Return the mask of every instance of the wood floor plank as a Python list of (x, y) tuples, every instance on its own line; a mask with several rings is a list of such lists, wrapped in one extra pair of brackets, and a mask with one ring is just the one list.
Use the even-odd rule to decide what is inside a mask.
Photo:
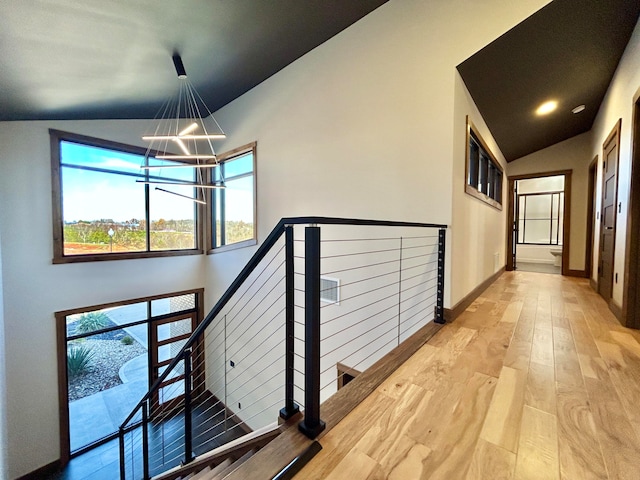
[(609, 371), (611, 382), (615, 388), (619, 399), (636, 433), (636, 437), (640, 440), (640, 409), (638, 403), (640, 396), (640, 359), (621, 346), (604, 342), (596, 342)]
[(554, 365), (553, 339), (552, 328), (542, 327), (538, 327), (537, 320), (536, 321), (536, 325), (534, 332), (531, 353), (530, 360), (534, 362), (544, 365), (553, 367)]
[(557, 394), (557, 408), (559, 455), (561, 474), (563, 479), (600, 480), (607, 480), (608, 478), (592, 414), (586, 393), (570, 388), (559, 387)]
[(476, 446), (466, 480), (511, 480), (515, 469), (516, 457), (514, 453), (493, 444), (482, 439), (479, 439)]
[(402, 480), (428, 478), (429, 472), (425, 470), (424, 463), (431, 453), (431, 451), (427, 446), (415, 443), (404, 458), (392, 470), (388, 475), (389, 480)]
[(556, 421), (557, 417), (525, 405), (523, 410), (521, 431), (514, 477), (515, 480), (560, 480), (558, 452), (558, 441)]
[(532, 345), (531, 341), (525, 341), (513, 339), (510, 344), (505, 356), (503, 364), (505, 366), (521, 370), (527, 371), (529, 367)]
[(571, 330), (557, 327), (553, 327), (553, 333), (555, 368), (555, 377), (557, 383), (564, 386), (569, 386), (578, 389), (584, 389), (582, 373), (580, 366), (578, 355), (576, 351), (572, 335)]
[(546, 412), (552, 414), (556, 415), (556, 402), (555, 373), (554, 368), (549, 366), (531, 362), (529, 366), (526, 389), (524, 399), (524, 403), (529, 406)]
[(328, 480), (338, 480), (342, 479), (357, 480), (367, 480), (377, 466), (377, 462), (355, 448), (353, 448), (335, 467), (325, 478)]
[(437, 440), (436, 445), (428, 445), (432, 450), (431, 454), (423, 461), (424, 468), (429, 474), (426, 478), (433, 480), (449, 480), (455, 478), (463, 479), (467, 474), (479, 434), (496, 385), (496, 379), (477, 372), (469, 381), (445, 429), (440, 430)]
[(509, 367), (503, 367), (480, 435), (481, 438), (514, 453), (517, 451), (520, 426), (524, 400), (525, 388), (527, 381), (527, 372)]
[(613, 386), (610, 381), (607, 381), (585, 378), (589, 401), (609, 478), (619, 480), (637, 480), (639, 471), (640, 446), (632, 426), (624, 413), (622, 406)]
[(583, 312), (571, 311), (568, 317), (577, 352), (581, 354), (589, 355), (593, 357), (599, 356), (599, 353), (590, 330), (586, 322)]

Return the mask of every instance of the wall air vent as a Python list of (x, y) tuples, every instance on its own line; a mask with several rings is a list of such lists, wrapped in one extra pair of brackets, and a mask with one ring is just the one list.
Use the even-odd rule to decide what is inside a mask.
[(325, 277), (321, 277), (320, 282), (320, 295), (321, 301), (328, 303), (339, 304), (340, 298), (339, 290), (340, 284), (339, 280), (334, 278)]

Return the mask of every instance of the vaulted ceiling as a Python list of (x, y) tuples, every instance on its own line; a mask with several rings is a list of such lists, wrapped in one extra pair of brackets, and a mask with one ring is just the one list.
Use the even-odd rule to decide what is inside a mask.
[(10, 0), (0, 4), (0, 120), (134, 118), (153, 118), (166, 97), (175, 92), (177, 81), (172, 59), (173, 51), (180, 52), (189, 78), (212, 111), (228, 103), (349, 26), (388, 0), (325, 0), (319, 1), (277, 0)]
[[(190, 79), (212, 111), (222, 107), (383, 4), (388, 0), (325, 0), (314, 2), (295, 0), (136, 0), (22, 0), (0, 2), (0, 120), (135, 118), (153, 118), (164, 98), (175, 89), (176, 81), (171, 55), (175, 50), (181, 54)], [(640, 0), (555, 0), (459, 65), (459, 72), (505, 157), (510, 161), (590, 129), (605, 92), (640, 13)], [(557, 111), (542, 118), (533, 114), (539, 104), (552, 98), (559, 102)], [(571, 108), (584, 103), (587, 109), (577, 115), (571, 114)]]
[[(640, 0), (555, 0), (485, 47), (457, 67), (472, 97), (507, 161), (511, 161), (574, 136), (590, 130), (604, 96), (640, 13)], [(536, 115), (535, 111), (543, 102), (557, 101), (557, 109), (547, 115)], [(571, 110), (580, 105), (585, 105), (584, 111), (574, 115)]]

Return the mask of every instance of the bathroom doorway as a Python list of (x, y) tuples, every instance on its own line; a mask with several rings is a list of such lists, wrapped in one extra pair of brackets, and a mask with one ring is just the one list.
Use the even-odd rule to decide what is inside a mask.
[(553, 274), (567, 274), (569, 252), (568, 245), (568, 236), (571, 171), (563, 171), (541, 174), (511, 177), (509, 184), (512, 191), (510, 196), (511, 240), (508, 244), (508, 270), (517, 270)]

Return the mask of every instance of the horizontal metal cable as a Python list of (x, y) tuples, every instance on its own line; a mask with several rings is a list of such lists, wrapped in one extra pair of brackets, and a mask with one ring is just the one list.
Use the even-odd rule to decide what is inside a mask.
[(336, 258), (353, 257), (363, 255), (370, 255), (383, 253), (394, 252), (399, 252), (401, 248), (394, 248), (390, 249), (376, 250), (350, 253), (341, 254), (333, 255), (322, 255), (320, 259), (331, 259)]
[[(351, 368), (355, 369), (366, 360), (374, 355), (384, 348), (386, 348), (389, 344), (397, 342), (397, 338), (393, 338), (384, 344), (379, 348), (363, 359), (352, 367)], [(340, 363), (346, 362), (346, 359), (353, 355), (364, 348), (368, 346), (392, 331), (398, 327), (394, 325), (394, 328), (386, 332), (382, 335), (378, 337), (361, 348), (353, 352), (341, 360)], [(335, 379), (334, 377), (329, 384), (324, 385), (326, 386), (320, 388), (321, 391), (328, 387)]]
[[(243, 383), (237, 386), (235, 389), (228, 392), (227, 395), (230, 396), (236, 393), (239, 389), (243, 387), (252, 380), (258, 377), (269, 368), (278, 362), (282, 362), (285, 357), (286, 356), (282, 355), (263, 368)], [(239, 377), (237, 377), (233, 380), (237, 381)], [(249, 366), (248, 368), (244, 371), (248, 371)], [(251, 365), (252, 367), (255, 363)], [(258, 359), (261, 360), (263, 359)]]
[[(377, 324), (373, 327), (365, 331), (360, 333), (359, 338), (366, 334), (371, 332), (384, 325), (392, 320), (397, 318), (397, 314), (395, 314), (388, 318)], [(331, 350), (320, 355), (320, 359), (324, 358), (354, 341), (354, 339), (350, 339), (336, 347)], [(394, 327), (396, 330), (398, 325), (397, 322), (394, 322)]]
[[(266, 328), (270, 323), (279, 318), (284, 309), (282, 309), (262, 326), (258, 331), (253, 334), (251, 338), (254, 338)], [(280, 296), (276, 298), (272, 304), (259, 316), (254, 321), (251, 326), (255, 325), (262, 317), (274, 304), (281, 300), (284, 295), (284, 291)], [(226, 351), (229, 351), (244, 335), (240, 335), (230, 344), (226, 346)], [(213, 358), (215, 364), (216, 362), (225, 355), (225, 351), (223, 351)], [(227, 338), (232, 334), (228, 333)]]
[[(225, 423), (230, 419), (235, 418), (240, 418), (235, 412), (233, 415), (229, 415), (222, 421), (212, 425), (211, 427), (204, 431), (198, 436), (200, 436), (216, 428)], [(251, 407), (262, 400), (272, 395), (282, 387), (278, 387), (265, 395), (256, 400), (252, 403), (245, 407), (247, 409)], [(251, 419), (258, 415), (264, 413), (268, 409), (282, 402), (284, 405), (284, 399), (278, 399), (275, 403), (271, 405), (266, 408), (261, 410), (252, 416), (247, 418), (247, 420)], [(222, 435), (227, 431), (232, 429), (225, 429), (225, 432), (218, 434), (210, 438), (214, 439)], [(280, 373), (284, 373), (283, 369)]]
[[(251, 289), (252, 289), (255, 284), (266, 270), (276, 258), (278, 258), (281, 253), (285, 247), (284, 243), (278, 251), (274, 253), (274, 255), (260, 272), (256, 274), (255, 278), (244, 290), (245, 293)], [(243, 297), (244, 293), (242, 293), (236, 302), (226, 310), (227, 314), (231, 312)], [(278, 266), (279, 269), (283, 262)], [(277, 271), (277, 268), (273, 270)]]
[[(249, 299), (245, 303), (242, 308), (240, 308), (236, 314), (229, 318), (229, 315), (227, 315), (227, 327), (233, 324), (238, 316), (244, 309), (259, 293), (263, 293), (262, 287), (264, 287), (269, 280), (279, 271), (275, 270), (273, 273)], [(254, 307), (248, 312), (242, 320), (238, 322), (235, 328), (233, 328), (229, 335), (232, 335), (244, 322), (253, 312), (257, 308), (261, 305), (261, 301), (258, 301)], [(282, 287), (282, 283), (285, 278), (284, 273), (273, 286), (269, 291), (262, 296), (262, 301), (269, 295), (278, 287)], [(283, 292), (279, 298), (285, 295), (283, 290)]]
[[(398, 297), (398, 293), (396, 290), (395, 292), (385, 297), (380, 298), (375, 301), (359, 307), (337, 316), (330, 319), (325, 320), (321, 320), (321, 325), (326, 325), (339, 319), (343, 318), (363, 309), (371, 307), (371, 306), (389, 299)], [(349, 300), (365, 294), (372, 293), (372, 291), (368, 291), (363, 294), (354, 296), (347, 299), (341, 301)], [(382, 288), (387, 288), (394, 284), (388, 284)], [(397, 303), (393, 305), (397, 305)]]
[(409, 331), (421, 323), (424, 322), (424, 324), (429, 323), (430, 319), (429, 320), (427, 316), (424, 316), (404, 330), (401, 330), (400, 335), (406, 334)]
[[(400, 258), (394, 258), (394, 259), (381, 262), (373, 263), (369, 263), (358, 266), (351, 267), (342, 269), (325, 272), (323, 272), (323, 275), (332, 275), (343, 272), (348, 271), (354, 271), (359, 269), (370, 268), (383, 265), (394, 264), (398, 264)], [(304, 275), (302, 272), (300, 275)]]
[(351, 324), (327, 336), (321, 338), (321, 342), (325, 341), (350, 329), (370, 320), (388, 310), (397, 310), (398, 305), (394, 303), (390, 306), (371, 315), (361, 320)]
[[(407, 318), (407, 319), (400, 322), (401, 324), (408, 320), (409, 320), (414, 316), (418, 314), (431, 306), (435, 305), (435, 304), (434, 300), (425, 306), (417, 312), (408, 317)], [(404, 314), (413, 308), (422, 304), (415, 304), (401, 311), (400, 313), (401, 319), (403, 314)], [(432, 298), (435, 297), (435, 294), (430, 297), (428, 298)]]

